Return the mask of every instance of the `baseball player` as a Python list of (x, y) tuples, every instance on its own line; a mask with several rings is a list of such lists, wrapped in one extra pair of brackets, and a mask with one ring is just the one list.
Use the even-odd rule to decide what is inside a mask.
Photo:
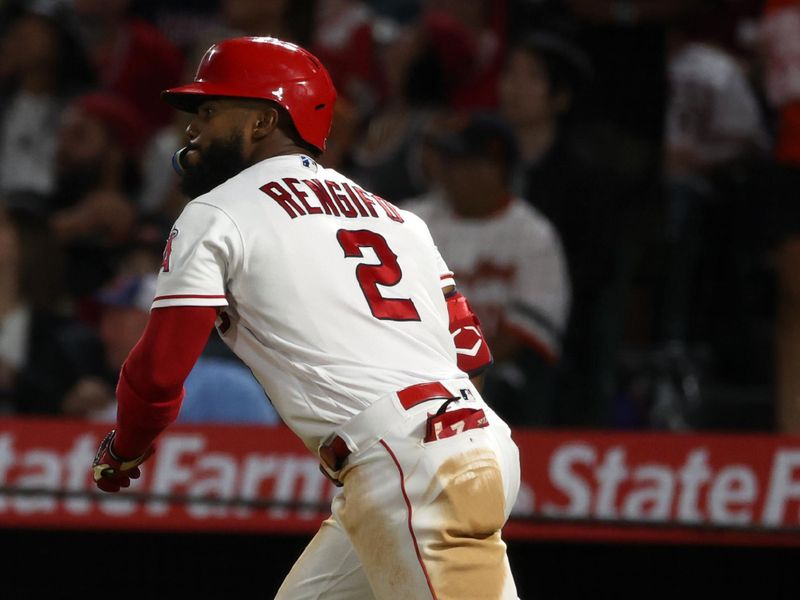
[(285, 422), (320, 459), (322, 469), (339, 487), (331, 513), (276, 593), (278, 599), (504, 599), (517, 597), (501, 533), (520, 486), (518, 454), (506, 424), (486, 405), (471, 380), (492, 361), (478, 322), (465, 299), (458, 291), (423, 222), (314, 160), (324, 149), (337, 96), (326, 69), (308, 51), (273, 38), (235, 38), (212, 46), (201, 61), (193, 84), (164, 91), (164, 99), (176, 108), (196, 114), (187, 129), (188, 145), (175, 155), (184, 190), (193, 198), (177, 220), (168, 241), (147, 328), (123, 366), (119, 379), (117, 424), (101, 444), (93, 464), (93, 477), (100, 489), (114, 493), (140, 475), (139, 466), (154, 452), (153, 440), (176, 418), (185, 378), (201, 351), (214, 324), (225, 343), (250, 367)]

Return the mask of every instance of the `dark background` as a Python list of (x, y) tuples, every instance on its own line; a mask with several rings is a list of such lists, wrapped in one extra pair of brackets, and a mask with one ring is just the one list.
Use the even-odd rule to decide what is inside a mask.
[[(92, 597), (183, 598), (187, 597), (232, 598), (242, 597), (271, 598), (309, 538), (302, 536), (176, 534), (6, 530), (0, 533), (0, 541), (6, 557), (2, 568), (6, 598), (63, 598)], [(771, 548), (629, 544), (554, 543), (509, 541), (509, 555), (521, 600), (569, 598), (739, 598), (782, 599), (797, 598), (800, 553), (797, 549)]]

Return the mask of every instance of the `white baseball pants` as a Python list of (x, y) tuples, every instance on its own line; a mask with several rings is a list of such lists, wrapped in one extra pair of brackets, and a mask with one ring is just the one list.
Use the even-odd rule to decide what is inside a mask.
[(406, 411), (380, 440), (364, 450), (351, 455), (338, 477), (344, 483), (332, 504), (332, 516), (326, 520), (293, 567), (275, 597), (279, 600), (470, 600), (512, 600), (518, 598), (501, 533), (519, 489), (519, 455), (507, 425), (478, 398), (478, 405), (486, 411), (489, 427), (468, 430), (447, 438), (424, 443), (426, 417), (442, 403), (433, 401)]

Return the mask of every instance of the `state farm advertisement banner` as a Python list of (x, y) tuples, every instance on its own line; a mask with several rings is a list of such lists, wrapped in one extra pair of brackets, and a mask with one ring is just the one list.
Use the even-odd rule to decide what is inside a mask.
[(159, 438), (156, 454), (143, 465), (141, 478), (123, 493), (111, 495), (96, 491), (88, 468), (108, 427), (76, 422), (25, 420), (0, 420), (0, 525), (105, 529), (209, 530), (312, 533), (329, 513), (328, 506), (334, 487), (319, 471), (319, 463), (287, 428), (217, 426), (200, 428), (173, 427)]
[(514, 513), (520, 518), (509, 524), (507, 533), (513, 536), (565, 539), (660, 541), (708, 543), (800, 545), (800, 437), (760, 435), (712, 435), (665, 433), (577, 432), (515, 432), (520, 449), (523, 474), (522, 487)]
[[(519, 498), (505, 532), (508, 538), (800, 545), (800, 437), (599, 432), (517, 431), (513, 434), (520, 448), (523, 475)], [(211, 426), (207, 427), (173, 426), (159, 439), (157, 454), (144, 465), (142, 477), (126, 493), (112, 496), (95, 492), (88, 468), (107, 426), (68, 421), (0, 419), (0, 527), (178, 530), (312, 534), (328, 513), (329, 500), (336, 489), (319, 471), (317, 462), (287, 428)]]

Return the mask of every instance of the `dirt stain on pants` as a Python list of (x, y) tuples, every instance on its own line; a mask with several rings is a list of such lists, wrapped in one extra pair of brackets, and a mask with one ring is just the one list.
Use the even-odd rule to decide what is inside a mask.
[(496, 600), (502, 598), (509, 574), (505, 545), (500, 532), (505, 520), (504, 486), (500, 468), (492, 451), (482, 449), (461, 453), (448, 459), (439, 467), (433, 480), (417, 486), (414, 481), (403, 481), (411, 504), (412, 536), (408, 523), (409, 513), (398, 486), (398, 472), (387, 471), (385, 463), (355, 466), (345, 477), (345, 492), (335, 512), (356, 550), (376, 598), (389, 600), (406, 599), (411, 600), (435, 598), (439, 600)]
[(505, 521), (505, 504), (503, 480), (500, 469), (493, 454), (476, 450), (452, 458), (442, 464), (436, 475), (442, 489), (430, 507), (438, 516), (439, 528), (429, 532), (422, 547), (423, 559), (428, 566), (430, 578), (438, 600), (497, 599), (502, 597), (507, 575), (506, 547), (501, 538), (501, 529)]

